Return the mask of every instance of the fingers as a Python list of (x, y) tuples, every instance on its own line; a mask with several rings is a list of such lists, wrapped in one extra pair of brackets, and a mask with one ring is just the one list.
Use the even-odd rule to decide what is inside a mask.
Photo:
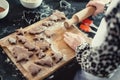
[(74, 45), (73, 44), (74, 38), (73, 38), (67, 33), (68, 34), (64, 34), (64, 40), (68, 45), (70, 47), (74, 50)]
[(76, 34), (69, 32), (65, 32), (65, 34), (63, 35), (74, 37)]
[(72, 45), (72, 41), (74, 41), (68, 38), (64, 38), (64, 40), (71, 48)]
[(74, 34), (72, 33), (66, 32), (68, 33), (64, 34), (64, 39), (66, 43), (72, 44), (75, 38)]
[(102, 1), (98, 0), (94, 0), (94, 1), (87, 2), (89, 3), (85, 6), (87, 7), (92, 6), (96, 8), (96, 10), (93, 15), (93, 16), (97, 16), (96, 15), (103, 12), (104, 10), (105, 3)]
[[(96, 8), (97, 11), (97, 9), (96, 2), (94, 1), (89, 1), (87, 5), (85, 6), (88, 7), (92, 6)], [(95, 16), (99, 13), (96, 13), (96, 10), (93, 14), (93, 16)]]
[(77, 34), (72, 33), (70, 32), (66, 32), (64, 35), (64, 41), (69, 44), (72, 45), (76, 43), (78, 44), (86, 42), (85, 38), (84, 37), (81, 33)]
[(76, 49), (76, 47), (84, 42), (85, 42), (85, 40), (83, 36), (81, 35), (83, 34), (76, 34), (69, 32), (65, 32), (64, 36), (64, 40), (68, 45), (70, 47), (74, 50)]
[(66, 41), (68, 41), (72, 38), (70, 36), (64, 35), (65, 42)]
[(64, 40), (68, 45), (68, 39), (66, 38), (64, 38)]
[(96, 7), (96, 5), (95, 1), (89, 1), (87, 5), (85, 6), (87, 7), (92, 6)]
[(64, 40), (67, 44), (67, 45), (73, 49), (74, 51), (75, 49), (73, 43), (74, 42), (66, 38), (64, 38)]
[(75, 39), (80, 39), (81, 36), (82, 38), (82, 34), (77, 34), (69, 32), (67, 32), (64, 34), (64, 38)]
[(83, 34), (79, 33), (78, 34), (79, 36), (83, 36)]

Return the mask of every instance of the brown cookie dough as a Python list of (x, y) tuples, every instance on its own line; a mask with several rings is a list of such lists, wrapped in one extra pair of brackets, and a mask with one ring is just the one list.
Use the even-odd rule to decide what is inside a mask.
[(55, 15), (51, 15), (49, 18), (50, 21), (54, 21), (57, 22), (58, 21), (58, 17)]
[(55, 60), (55, 64), (56, 63), (60, 62), (63, 58), (63, 57), (62, 53), (57, 53), (53, 52), (52, 51), (51, 56), (53, 60), (54, 62)]
[(51, 30), (45, 30), (44, 33), (46, 36), (46, 37), (51, 38), (55, 33)]
[(46, 54), (42, 51), (39, 49), (36, 53), (37, 57), (40, 59), (46, 56)]
[(58, 21), (65, 20), (66, 18), (64, 13), (57, 10), (55, 10), (53, 14), (49, 17), (49, 20), (57, 22), (55, 21)]
[(52, 14), (55, 15), (58, 17), (58, 20), (65, 20), (66, 18), (64, 13), (57, 10), (54, 10), (56, 11)]
[(50, 47), (51, 44), (45, 41), (42, 41), (44, 42), (40, 45), (40, 49), (44, 52), (47, 51)]
[(28, 57), (31, 57), (33, 54), (33, 52), (31, 52), (24, 48), (19, 46), (15, 46), (12, 51), (13, 51), (13, 55), (16, 59), (17, 62), (26, 61), (30, 58)]
[(33, 35), (42, 33), (45, 29), (45, 26), (41, 26), (33, 28), (28, 32)]
[(40, 66), (45, 66), (52, 67), (54, 63), (53, 62), (52, 58), (50, 56), (46, 56), (45, 58), (35, 61), (35, 64), (42, 65)]
[(42, 68), (39, 66), (35, 64), (32, 64), (28, 66), (28, 70), (29, 70), (32, 76), (36, 76), (41, 70)]
[(24, 28), (21, 28), (16, 30), (17, 35), (23, 35), (27, 32), (22, 29)]
[(36, 50), (36, 46), (35, 45), (30, 43), (31, 42), (26, 42), (24, 45), (24, 47), (30, 51), (35, 51)]
[(52, 21), (45, 21), (41, 24), (44, 26), (48, 27), (54, 25), (54, 22)]
[(38, 47), (39, 45), (40, 50), (44, 51), (43, 52), (47, 51), (50, 47), (52, 45), (45, 40), (41, 40), (43, 41), (37, 41), (35, 42)]
[(16, 35), (16, 37), (18, 41), (19, 42), (23, 44), (27, 41), (26, 37), (21, 35)]
[(34, 35), (36, 36), (32, 39), (36, 41), (40, 41), (44, 40), (44, 36), (42, 35)]
[(10, 44), (16, 44), (17, 42), (18, 41), (14, 38), (10, 37), (9, 36), (8, 41)]

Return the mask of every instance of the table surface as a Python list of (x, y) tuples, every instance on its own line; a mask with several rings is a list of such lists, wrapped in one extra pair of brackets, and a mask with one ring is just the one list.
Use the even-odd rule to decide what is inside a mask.
[[(0, 39), (12, 33), (17, 29), (21, 27), (23, 27), (23, 28), (36, 22), (45, 17), (49, 16), (52, 12), (53, 10), (57, 9), (64, 12), (69, 19), (75, 12), (76, 12), (84, 8), (85, 8), (86, 3), (90, 0), (84, 0), (84, 3), (83, 0), (67, 0), (67, 2), (69, 2), (67, 6), (64, 2), (61, 8), (60, 5), (60, 0), (44, 0), (40, 6), (41, 7), (39, 7), (35, 9), (29, 9), (25, 8), (20, 4), (19, 0), (6, 0), (9, 2), (10, 6), (9, 12), (7, 16), (4, 19), (0, 20)], [(2, 49), (0, 49), (0, 80), (4, 79), (2, 80), (26, 80), (22, 75), (17, 69), (15, 65), (14, 66), (5, 53), (4, 55)], [(51, 80), (59, 80), (61, 77), (61, 80), (63, 75), (68, 74), (69, 76), (69, 78), (73, 77), (73, 75), (77, 69), (79, 67), (74, 66), (75, 62), (74, 60), (70, 62), (70, 66), (67, 65), (63, 67), (63, 68), (59, 70), (54, 73), (55, 75), (56, 73), (57, 77), (52, 75), (48, 78), (44, 79), (46, 80), (50, 80), (50, 78), (52, 78)], [(94, 22), (95, 25), (99, 25), (99, 23), (102, 17), (102, 15), (98, 15), (97, 17), (92, 18)], [(96, 34), (90, 33), (86, 33), (91, 37), (92, 37)], [(74, 72), (71, 74), (72, 76), (70, 77), (70, 71)], [(64, 72), (67, 72), (63, 74), (60, 74)], [(66, 78), (64, 76), (63, 79), (65, 79)], [(68, 80), (68, 79), (67, 77), (66, 80)], [(69, 79), (69, 80), (73, 80), (71, 79)], [(47, 14), (44, 14), (45, 13)]]

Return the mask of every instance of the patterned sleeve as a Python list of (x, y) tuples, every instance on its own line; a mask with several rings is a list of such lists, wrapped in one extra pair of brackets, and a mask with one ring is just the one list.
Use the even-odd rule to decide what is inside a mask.
[(76, 50), (76, 54), (77, 52), (76, 58), (78, 62), (81, 66), (81, 68), (87, 72), (92, 74), (96, 76), (103, 77), (110, 77), (111, 74), (117, 69), (120, 64), (120, 46), (119, 48), (120, 44), (120, 0), (118, 4), (114, 9), (113, 7), (113, 9), (105, 18), (107, 22), (108, 29), (107, 31), (107, 35), (105, 39), (105, 40), (100, 47), (92, 48), (88, 43), (84, 43), (78, 46)]

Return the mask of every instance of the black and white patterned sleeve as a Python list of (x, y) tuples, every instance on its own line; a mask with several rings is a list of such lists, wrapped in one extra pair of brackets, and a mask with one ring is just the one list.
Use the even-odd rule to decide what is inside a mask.
[(77, 56), (76, 54), (76, 58), (78, 62), (81, 66), (81, 68), (87, 72), (92, 74), (96, 76), (103, 77), (110, 77), (111, 74), (115, 72), (114, 71), (120, 66), (120, 46), (119, 48), (120, 44), (120, 0), (118, 4), (114, 9), (113, 7), (113, 9), (105, 18), (107, 22), (108, 29), (107, 31), (107, 35), (104, 42), (103, 42), (101, 46), (97, 48), (98, 47), (94, 48), (90, 47), (91, 46), (87, 43), (84, 43), (78, 46), (76, 50)]

